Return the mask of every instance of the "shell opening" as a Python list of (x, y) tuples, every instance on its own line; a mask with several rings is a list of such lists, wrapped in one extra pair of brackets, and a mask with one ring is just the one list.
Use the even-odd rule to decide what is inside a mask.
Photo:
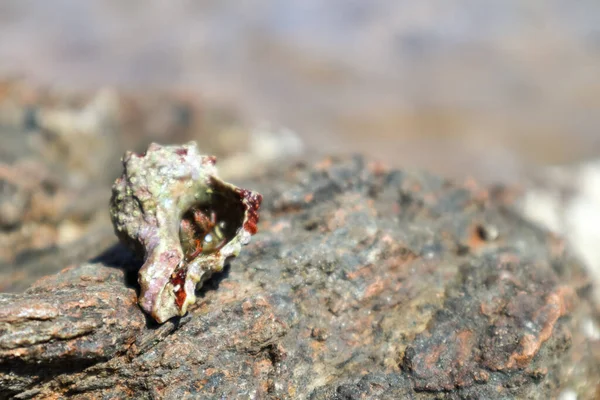
[(236, 236), (238, 230), (242, 227), (244, 219), (244, 207), (239, 198), (234, 192), (230, 195), (219, 193), (214, 193), (208, 202), (196, 204), (185, 212), (180, 223), (180, 240), (186, 262), (190, 262), (200, 255), (207, 255), (218, 251)]

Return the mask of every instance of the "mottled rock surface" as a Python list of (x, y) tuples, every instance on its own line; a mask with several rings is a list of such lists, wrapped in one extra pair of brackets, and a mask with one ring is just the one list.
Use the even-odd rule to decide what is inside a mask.
[(97, 259), (40, 281), (23, 294), (0, 294), (0, 398), (165, 398), (456, 399), (555, 399), (561, 392), (577, 393), (580, 399), (593, 399), (600, 394), (600, 342), (597, 336), (598, 314), (589, 301), (590, 283), (577, 263), (565, 253), (563, 241), (525, 222), (508, 208), (511, 193), (487, 191), (471, 183), (455, 184), (421, 173), (390, 171), (358, 159), (326, 160), (315, 166), (285, 167), (243, 185), (264, 194), (259, 233), (225, 271), (209, 280), (197, 295), (199, 300), (184, 317), (157, 326), (136, 306), (136, 272), (140, 265), (125, 248), (114, 247)]
[(38, 279), (57, 272), (66, 266), (82, 263), (114, 242), (113, 230), (106, 211), (113, 181), (121, 174), (120, 158), (126, 149), (143, 153), (151, 142), (172, 143), (199, 142), (203, 153), (217, 156), (219, 160), (219, 177), (225, 180), (260, 175), (267, 167), (302, 152), (302, 144), (294, 133), (286, 129), (245, 120), (233, 105), (208, 103), (197, 98), (164, 91), (98, 90), (62, 90), (56, 86), (46, 87), (21, 79), (0, 79), (0, 292), (21, 292)]

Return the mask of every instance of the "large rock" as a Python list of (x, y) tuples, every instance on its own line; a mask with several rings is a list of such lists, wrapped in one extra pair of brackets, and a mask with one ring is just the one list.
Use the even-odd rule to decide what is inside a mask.
[(580, 399), (592, 399), (599, 394), (600, 348), (595, 311), (588, 299), (591, 286), (579, 265), (565, 253), (563, 242), (523, 221), (509, 209), (510, 193), (486, 191), (473, 184), (457, 185), (425, 174), (391, 171), (355, 159), (327, 160), (311, 168), (301, 165), (273, 172), (245, 185), (265, 195), (258, 234), (225, 271), (205, 284), (187, 315), (159, 326), (145, 317), (136, 304), (136, 270), (140, 264), (118, 245), (95, 260), (41, 280), (23, 294), (0, 294), (0, 397), (33, 398), (304, 398), (319, 399), (548, 398), (578, 394)]

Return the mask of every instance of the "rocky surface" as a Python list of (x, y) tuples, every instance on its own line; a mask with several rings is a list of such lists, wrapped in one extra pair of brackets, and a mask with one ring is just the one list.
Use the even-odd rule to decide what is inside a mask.
[(357, 158), (340, 160), (327, 159), (315, 166), (298, 165), (272, 172), (244, 185), (265, 195), (258, 234), (225, 271), (212, 277), (197, 294), (199, 301), (182, 317), (158, 326), (137, 307), (137, 270), (140, 264), (125, 247), (114, 246), (98, 258), (39, 281), (23, 294), (0, 294), (0, 398), (166, 398), (455, 399), (536, 399), (576, 393), (579, 399), (594, 399), (600, 394), (600, 343), (597, 314), (589, 300), (590, 284), (578, 263), (567, 255), (562, 241), (522, 220), (506, 206), (512, 200), (510, 191), (487, 191), (469, 182), (458, 185), (421, 173), (391, 171)]
[[(0, 291), (19, 292), (44, 275), (57, 272), (65, 266), (80, 263), (92, 257), (114, 242), (114, 235), (106, 210), (110, 197), (110, 187), (121, 172), (119, 160), (126, 149), (143, 152), (151, 141), (164, 143), (197, 140), (203, 153), (219, 156), (219, 175), (225, 179), (258, 175), (269, 165), (302, 151), (302, 144), (293, 132), (273, 125), (256, 125), (245, 123), (235, 109), (225, 104), (206, 104), (196, 99), (173, 93), (152, 91), (141, 93), (122, 90), (70, 91), (36, 85), (26, 80), (0, 78), (0, 260)], [(246, 168), (251, 162), (253, 169)]]
[[(529, 219), (551, 231), (565, 238), (567, 244), (586, 267), (590, 275), (595, 281), (595, 288), (600, 287), (600, 228), (600, 160), (593, 160), (585, 163), (555, 166), (540, 170), (527, 186), (522, 197), (517, 203), (517, 207), (521, 213)], [(595, 301), (600, 305), (600, 290), (595, 290)]]

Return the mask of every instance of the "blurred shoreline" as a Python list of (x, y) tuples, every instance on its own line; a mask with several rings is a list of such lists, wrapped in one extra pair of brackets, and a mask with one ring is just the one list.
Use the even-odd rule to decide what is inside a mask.
[(159, 2), (77, 2), (72, 0), (19, 2), (14, 0), (3, 3), (0, 10), (0, 76), (17, 74), (38, 83), (61, 89), (92, 91), (107, 85), (131, 91), (172, 91), (235, 109), (251, 127), (268, 119), (299, 133), (309, 152), (361, 152), (396, 167), (420, 167), (451, 177), (473, 176), (484, 181), (520, 182), (523, 171), (546, 165), (572, 163), (592, 159), (600, 154), (600, 75), (600, 3), (589, 0), (575, 4), (562, 1), (536, 3), (453, 0), (440, 4), (434, 1), (415, 2), (407, 1), (342, 2), (253, 0), (242, 3), (229, 1), (175, 2), (166, 5)]

